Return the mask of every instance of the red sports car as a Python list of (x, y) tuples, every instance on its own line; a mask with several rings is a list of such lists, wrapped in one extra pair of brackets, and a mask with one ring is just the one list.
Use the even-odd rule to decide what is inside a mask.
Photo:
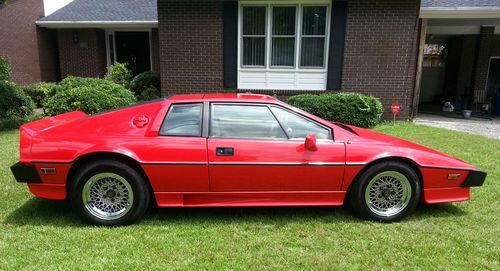
[(413, 211), (419, 202), (430, 204), (470, 200), (470, 187), (483, 185), (486, 173), (465, 162), (426, 147), (369, 130), (324, 120), (266, 95), (236, 94), (198, 94), (194, 95), (179, 95), (91, 116), (79, 111), (71, 112), (23, 125), (20, 129), (20, 162), (10, 167), (17, 181), (26, 183), (33, 194), (40, 197), (57, 200), (69, 199), (80, 215), (89, 222), (102, 225), (124, 225), (136, 221), (145, 213), (150, 201), (155, 201), (159, 207), (339, 206), (348, 200), (361, 218), (387, 222), (399, 220)]

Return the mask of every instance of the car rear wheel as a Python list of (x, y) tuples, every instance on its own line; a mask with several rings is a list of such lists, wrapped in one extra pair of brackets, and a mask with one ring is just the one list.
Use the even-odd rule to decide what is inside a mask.
[(145, 212), (149, 203), (149, 192), (147, 188), (146, 183), (142, 175), (127, 165), (113, 160), (101, 160), (90, 163), (84, 166), (76, 173), (70, 189), (70, 197), (74, 207), (78, 212), (82, 218), (92, 224), (110, 226), (117, 226), (129, 224), (138, 220)]
[(353, 185), (350, 197), (351, 205), (361, 218), (385, 222), (391, 222), (400, 220), (412, 212), (416, 207), (420, 199), (421, 191), (420, 181), (418, 176), (412, 168), (405, 164), (396, 162), (383, 162), (370, 167), (357, 179)]

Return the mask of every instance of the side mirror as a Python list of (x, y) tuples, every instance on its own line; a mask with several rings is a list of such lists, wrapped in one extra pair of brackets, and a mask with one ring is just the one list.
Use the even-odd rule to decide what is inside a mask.
[(316, 141), (316, 134), (312, 133), (308, 135), (307, 134), (305, 141), (304, 146), (305, 144), (305, 149), (311, 151), (315, 151), (317, 150)]

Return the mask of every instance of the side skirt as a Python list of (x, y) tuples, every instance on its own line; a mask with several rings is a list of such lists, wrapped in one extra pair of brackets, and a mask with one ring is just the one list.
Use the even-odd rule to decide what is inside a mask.
[(259, 191), (257, 192), (188, 192), (184, 193), (180, 192), (155, 192), (155, 196), (159, 207), (239, 207), (278, 206), (342, 206), (346, 193), (345, 191), (299, 191), (275, 192), (277, 191), (267, 192)]

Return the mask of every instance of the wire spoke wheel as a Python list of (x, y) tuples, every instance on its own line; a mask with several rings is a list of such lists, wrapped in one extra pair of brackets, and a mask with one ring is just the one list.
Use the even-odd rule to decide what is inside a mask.
[(109, 172), (105, 172), (94, 175), (88, 179), (83, 188), (82, 195), (83, 204), (88, 211), (94, 216), (103, 220), (114, 220), (123, 217), (131, 209), (134, 198), (133, 191), (129, 182), (121, 176), (117, 174)]
[(365, 192), (365, 202), (368, 208), (374, 213), (380, 216), (387, 217), (393, 216), (403, 211), (409, 204), (412, 194), (412, 190), (410, 182), (406, 176), (399, 172), (395, 171), (385, 171), (378, 174), (368, 182)]

